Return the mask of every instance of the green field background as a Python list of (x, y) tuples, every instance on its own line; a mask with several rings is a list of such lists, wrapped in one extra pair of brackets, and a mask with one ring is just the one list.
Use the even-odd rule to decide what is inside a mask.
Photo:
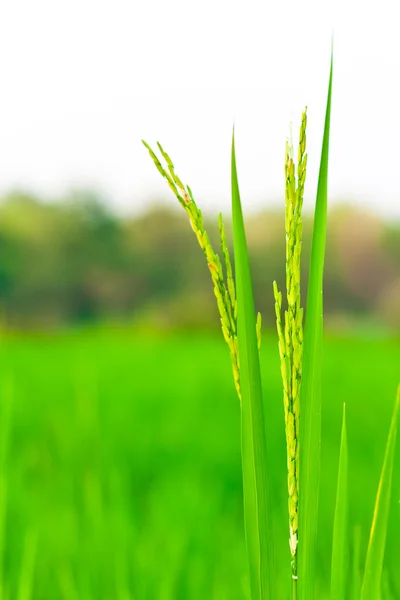
[[(0, 341), (1, 400), (0, 441), (1, 481), (0, 508), (0, 597), (5, 600), (53, 600), (246, 600), (248, 593), (242, 511), (239, 406), (232, 381), (229, 356), (221, 336), (213, 334), (139, 335), (129, 330), (103, 329), (41, 335), (3, 335)], [(361, 556), (364, 556), (398, 377), (400, 361), (400, 340), (326, 336), (324, 366), (322, 473), (318, 552), (319, 598), (327, 597), (342, 404), (347, 406), (350, 465), (351, 537), (356, 526), (361, 526)], [(282, 396), (277, 345), (274, 333), (264, 333), (261, 357), (266, 402), (268, 443), (274, 459), (273, 492), (281, 600), (289, 598), (290, 562), (286, 513), (285, 449)], [(398, 454), (385, 562), (386, 575), (394, 598), (400, 597), (400, 576), (398, 572), (398, 542), (400, 535), (400, 483)]]

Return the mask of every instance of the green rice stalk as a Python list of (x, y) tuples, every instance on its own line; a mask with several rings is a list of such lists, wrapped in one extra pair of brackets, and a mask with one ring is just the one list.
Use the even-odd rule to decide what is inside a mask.
[(58, 569), (58, 574), (59, 586), (62, 600), (78, 600), (79, 597), (74, 577), (71, 566), (68, 564), (64, 564)]
[(276, 576), (274, 566), (273, 526), (270, 491), (270, 466), (267, 452), (264, 411), (255, 313), (249, 259), (237, 175), (234, 136), (232, 142), (232, 206), (238, 315), (238, 338), (241, 370), (240, 375), (242, 399), (241, 408), (242, 462), (245, 531), (250, 578), (251, 600), (276, 600)]
[(298, 559), (298, 592), (300, 600), (313, 600), (316, 579), (315, 562), (317, 539), (318, 507), (320, 470), (321, 435), (322, 331), (323, 295), (323, 277), (327, 222), (328, 168), (333, 61), (332, 56), (329, 82), (324, 131), (315, 210), (307, 304), (306, 322), (303, 347), (303, 361), (301, 403), (301, 425), (299, 434), (300, 446), (299, 489), (299, 536)]
[[(155, 153), (147, 143), (143, 142), (160, 174), (167, 180), (169, 186), (189, 217), (189, 221), (206, 258), (214, 289), (214, 294), (216, 298), (219, 312), (223, 336), (229, 348), (232, 366), (235, 388), (241, 400), (239, 368), (239, 358), (237, 334), (237, 310), (235, 286), (233, 278), (230, 256), (226, 241), (223, 219), (220, 213), (219, 218), (220, 241), (225, 267), (226, 278), (218, 254), (214, 251), (205, 228), (202, 213), (195, 202), (190, 186), (184, 186), (175, 172), (174, 166), (169, 156), (158, 142), (158, 147), (166, 165), (165, 169)], [(260, 339), (261, 331), (258, 332)]]
[(345, 406), (343, 406), (343, 415), (339, 462), (338, 479), (336, 500), (334, 521), (331, 572), (331, 600), (346, 600), (347, 578), (348, 540), (348, 456)]
[(6, 584), (4, 576), (4, 559), (6, 544), (5, 538), (7, 509), (7, 473), (9, 468), (8, 459), (10, 434), (12, 421), (12, 409), (14, 397), (14, 388), (12, 379), (9, 377), (4, 379), (2, 387), (2, 407), (0, 423), (0, 599), (5, 595), (5, 588)]
[(257, 343), (258, 349), (259, 351), (261, 347), (262, 331), (262, 318), (261, 313), (258, 312), (257, 315), (256, 323), (256, 327)]
[[(242, 445), (243, 479), (245, 511), (245, 525), (249, 562), (251, 591), (253, 600), (269, 600), (275, 598), (274, 587), (273, 550), (269, 493), (266, 483), (266, 452), (263, 408), (258, 353), (260, 348), (262, 322), (260, 312), (255, 319), (250, 276), (248, 269), (247, 247), (245, 241), (233, 148), (232, 153), (232, 199), (236, 231), (235, 238), (235, 254), (237, 269), (235, 286), (231, 261), (227, 245), (222, 215), (218, 215), (220, 242), (225, 271), (218, 255), (213, 249), (205, 229), (202, 214), (196, 204), (190, 186), (184, 186), (175, 172), (174, 166), (169, 156), (158, 143), (158, 147), (164, 161), (165, 167), (147, 143), (143, 142), (161, 175), (167, 180), (169, 186), (188, 215), (193, 230), (206, 258), (213, 284), (221, 321), (223, 336), (230, 350), (235, 386), (242, 405)], [(236, 287), (241, 290), (243, 306), (241, 345), (244, 363), (244, 373), (245, 403), (242, 402), (242, 376), (239, 372), (238, 303), (236, 296)], [(249, 325), (253, 333), (249, 334)]]
[(116, 600), (134, 600), (128, 586), (128, 569), (126, 557), (124, 553), (120, 551), (116, 553), (115, 563), (116, 585)]
[(382, 600), (395, 600), (390, 582), (390, 579), (389, 574), (387, 569), (386, 568), (383, 572), (382, 581), (382, 590), (381, 594)]
[(360, 600), (361, 582), (360, 564), (361, 560), (360, 558), (361, 554), (361, 528), (358, 524), (354, 529), (353, 540), (352, 566), (351, 589), (351, 600)]
[(33, 588), (37, 541), (37, 535), (32, 529), (26, 536), (20, 575), (19, 582), (18, 600), (31, 600), (33, 597)]
[(368, 547), (361, 593), (361, 600), (375, 600), (379, 597), (385, 548), (387, 527), (389, 516), (392, 480), (396, 443), (398, 415), (400, 403), (400, 385), (399, 385), (391, 422), (384, 460), (376, 498), (375, 506)]
[(298, 481), (299, 463), (299, 443), (300, 392), (302, 372), (303, 316), (301, 305), (300, 282), (300, 265), (302, 238), (302, 210), (307, 161), (306, 148), (306, 135), (307, 115), (305, 110), (302, 115), (298, 153), (298, 178), (296, 179), (292, 141), (286, 144), (285, 169), (285, 220), (286, 242), (286, 284), (287, 306), (282, 324), (282, 293), (278, 291), (276, 282), (273, 283), (279, 349), (284, 396), (285, 427), (287, 451), (289, 527), (290, 532), (289, 543), (292, 558), (292, 575), (294, 588), (296, 584), (297, 572), (298, 510), (299, 485)]

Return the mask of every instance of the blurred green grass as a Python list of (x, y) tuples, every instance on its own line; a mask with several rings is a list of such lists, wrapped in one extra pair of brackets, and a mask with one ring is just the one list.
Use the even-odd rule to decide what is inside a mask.
[[(247, 596), (246, 561), (242, 516), (239, 407), (231, 376), (229, 357), (222, 338), (212, 335), (138, 336), (126, 330), (75, 331), (56, 335), (3, 337), (0, 341), (0, 435), (3, 439), (6, 401), (12, 396), (11, 436), (3, 462), (1, 497), (6, 499), (5, 536), (0, 545), (4, 598), (17, 598), (30, 548), (36, 546), (32, 599), (159, 600), (245, 600)], [(362, 525), (362, 556), (365, 552), (378, 480), (400, 368), (400, 341), (395, 339), (347, 339), (331, 336), (326, 340), (324, 355), (323, 443), (318, 566), (320, 599), (325, 597), (328, 582), (342, 405), (346, 401), (348, 422), (351, 523)], [(286, 511), (286, 482), (283, 410), (277, 344), (274, 334), (263, 334), (262, 367), (267, 400), (267, 430), (276, 465), (272, 484), (276, 531), (276, 543), (282, 599), (287, 599), (290, 568)], [(400, 484), (398, 452), (388, 539), (386, 563), (395, 597), (400, 596), (400, 578), (397, 567), (400, 526)]]

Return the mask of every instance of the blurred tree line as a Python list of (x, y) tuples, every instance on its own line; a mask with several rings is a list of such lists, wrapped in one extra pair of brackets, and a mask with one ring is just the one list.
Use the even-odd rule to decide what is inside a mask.
[[(140, 216), (116, 216), (96, 194), (86, 192), (72, 193), (62, 201), (46, 203), (28, 194), (15, 192), (3, 198), (0, 204), (0, 308), (3, 325), (15, 328), (50, 328), (79, 323), (127, 320), (138, 327), (163, 329), (178, 328), (213, 328), (219, 325), (206, 263), (184, 214), (180, 209), (153, 207)], [(327, 322), (336, 327), (350, 327), (360, 324), (400, 331), (400, 223), (386, 224), (376, 216), (340, 206), (330, 212), (325, 279), (325, 306)], [(271, 211), (246, 219), (254, 280), (256, 307), (263, 313), (264, 323), (271, 325), (274, 319), (272, 282), (275, 278), (282, 289), (284, 285), (284, 231), (283, 212)], [(312, 223), (307, 215), (304, 221), (303, 291), (306, 290)], [(211, 239), (218, 245), (216, 218), (210, 217), (206, 221)], [(229, 220), (227, 224), (228, 241), (232, 240)]]

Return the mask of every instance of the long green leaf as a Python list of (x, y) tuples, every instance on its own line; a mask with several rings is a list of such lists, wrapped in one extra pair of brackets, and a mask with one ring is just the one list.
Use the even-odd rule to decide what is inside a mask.
[(397, 431), (398, 414), (400, 402), (400, 386), (399, 386), (392, 418), (381, 475), (376, 498), (374, 513), (367, 552), (366, 562), (361, 594), (361, 600), (376, 600), (379, 596), (386, 540), (386, 536), (390, 505), (392, 478), (394, 462)]
[(382, 599), (385, 600), (394, 600), (393, 592), (391, 588), (388, 570), (384, 570), (383, 572), (382, 581)]
[(37, 537), (36, 532), (30, 530), (26, 537), (24, 550), (20, 574), (19, 581), (19, 585), (18, 600), (29, 600), (33, 597), (34, 577), (37, 543)]
[(245, 528), (250, 580), (251, 596), (252, 600), (276, 600), (273, 537), (273, 531), (267, 461), (267, 453), (260, 366), (256, 330), (256, 322), (249, 261), (237, 175), (234, 136), (232, 140), (232, 206), (238, 316), (238, 337), (240, 368), (240, 380), (242, 397), (241, 416), (242, 440), (242, 458)]
[(351, 588), (351, 600), (360, 600), (361, 583), (360, 566), (361, 544), (361, 528), (358, 524), (354, 529), (353, 542), (352, 565)]
[(324, 260), (326, 241), (327, 211), (328, 164), (333, 61), (331, 58), (330, 75), (326, 111), (324, 132), (315, 210), (307, 304), (304, 344), (303, 373), (301, 399), (299, 496), (299, 534), (298, 557), (298, 588), (299, 600), (313, 600), (314, 594), (318, 504), (320, 471), (321, 417), (321, 383), (322, 367), (321, 362), (322, 340), (322, 320), (323, 306), (322, 297)]
[(333, 535), (332, 561), (331, 574), (331, 600), (346, 600), (346, 583), (347, 569), (348, 547), (348, 456), (345, 405), (344, 405), (341, 437), (337, 491)]
[(12, 427), (12, 422), (14, 395), (13, 377), (10, 375), (4, 379), (1, 388), (1, 402), (0, 433), (0, 598), (4, 597), (6, 593), (4, 589), (6, 579), (4, 576), (4, 556), (7, 545), (6, 534), (6, 530), (8, 494), (8, 479), (6, 474), (10, 472), (9, 457), (9, 453), (10, 435)]

